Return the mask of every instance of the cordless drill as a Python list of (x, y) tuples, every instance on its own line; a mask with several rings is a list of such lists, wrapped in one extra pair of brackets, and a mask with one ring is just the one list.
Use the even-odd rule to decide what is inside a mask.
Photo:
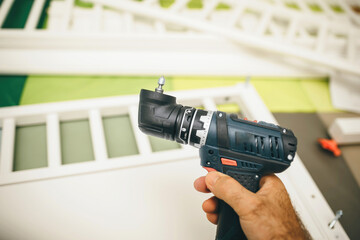
[[(138, 124), (140, 130), (146, 134), (170, 140), (183, 144), (189, 144), (199, 149), (202, 167), (209, 171), (217, 171), (227, 174), (236, 180), (247, 189), (255, 193), (259, 190), (259, 180), (263, 175), (282, 172), (289, 167), (295, 155), (297, 144), (297, 140), (291, 130), (266, 122), (254, 122), (238, 118), (237, 114), (229, 114), (219, 111), (207, 111), (177, 104), (175, 97), (164, 94), (162, 88), (166, 81), (162, 76), (158, 82), (158, 87), (153, 91), (142, 89), (140, 93)], [(216, 236), (216, 240), (246, 239), (239, 223), (239, 217), (231, 207), (221, 200), (219, 206), (219, 218)]]

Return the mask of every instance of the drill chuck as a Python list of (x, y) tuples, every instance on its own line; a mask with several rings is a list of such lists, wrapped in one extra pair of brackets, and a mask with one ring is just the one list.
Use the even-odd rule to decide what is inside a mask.
[(138, 120), (140, 130), (149, 135), (150, 135), (178, 142), (182, 144), (189, 144), (198, 148), (205, 144), (213, 113), (212, 111), (207, 111), (186, 106), (181, 105), (176, 103), (176, 98), (162, 93), (141, 89), (140, 98)]

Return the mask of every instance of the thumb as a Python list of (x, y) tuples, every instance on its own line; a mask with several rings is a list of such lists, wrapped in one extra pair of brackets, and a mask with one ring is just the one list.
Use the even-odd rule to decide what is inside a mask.
[(208, 173), (205, 179), (206, 184), (208, 189), (218, 198), (223, 200), (233, 208), (237, 213), (240, 216), (244, 215), (249, 209), (249, 204), (253, 203), (255, 199), (256, 195), (245, 188), (238, 182), (234, 179), (229, 176), (222, 173), (215, 171), (213, 171)]

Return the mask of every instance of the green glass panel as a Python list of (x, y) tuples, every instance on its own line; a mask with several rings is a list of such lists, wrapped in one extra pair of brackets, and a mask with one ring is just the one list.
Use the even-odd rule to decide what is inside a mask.
[(104, 117), (103, 120), (104, 132), (105, 136), (108, 154), (109, 158), (122, 157), (120, 156), (134, 155), (139, 153), (136, 142), (129, 116), (127, 115), (120, 115), (122, 116)]
[(341, 13), (345, 11), (340, 7), (342, 6), (336, 5), (331, 5), (331, 8), (336, 12)]
[(285, 5), (286, 6), (293, 9), (300, 10), (299, 6), (294, 2), (289, 2), (285, 3)]
[(191, 9), (201, 9), (203, 8), (203, 4), (202, 0), (191, 0), (187, 3), (187, 7)]
[(168, 8), (176, 1), (174, 0), (159, 0), (160, 6), (164, 8)]
[(27, 19), (31, 9), (33, 2), (33, 0), (15, 0), (2, 26), (2, 28), (24, 28)]
[(4, 0), (0, 0), (0, 7), (1, 5), (3, 1)]
[(48, 166), (47, 159), (47, 154), (46, 131), (46, 125), (36, 125), (16, 127), (15, 142), (14, 158), (13, 167), (13, 171), (19, 171), (29, 169), (40, 168)]
[(317, 12), (322, 12), (322, 10), (320, 6), (316, 4), (308, 4), (309, 7), (312, 11)]
[(221, 3), (221, 2), (217, 5), (216, 10), (228, 10), (232, 8), (227, 4), (225, 3)]
[(93, 3), (85, 2), (81, 0), (75, 0), (75, 6), (85, 8), (93, 8)]
[(62, 160), (62, 164), (66, 164), (82, 162), (90, 161), (94, 160), (94, 156), (93, 151), (91, 137), (89, 122), (88, 120), (77, 120), (75, 121), (68, 121), (60, 123), (61, 147)]
[(38, 22), (37, 29), (46, 29), (47, 27), (48, 14), (47, 14), (49, 6), (50, 6), (50, 0), (46, 0), (43, 8), (41, 12), (41, 14)]
[(152, 150), (154, 152), (164, 151), (169, 150), (178, 149), (180, 148), (180, 144), (176, 143), (178, 142), (166, 140), (161, 138), (150, 136), (149, 135), (149, 139)]
[(244, 13), (249, 14), (253, 14), (257, 16), (260, 16), (260, 13), (257, 11), (253, 9), (247, 8), (244, 10)]

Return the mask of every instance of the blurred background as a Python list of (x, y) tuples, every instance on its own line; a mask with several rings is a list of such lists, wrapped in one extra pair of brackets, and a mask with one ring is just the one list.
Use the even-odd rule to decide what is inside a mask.
[[(11, 161), (8, 165), (11, 176), (4, 169), (0, 189), (0, 239), (55, 239), (138, 239), (147, 232), (150, 238), (163, 231), (162, 226), (169, 224), (169, 232), (159, 239), (208, 239), (214, 235), (214, 228), (206, 223), (200, 209), (201, 201), (206, 197), (192, 192), (192, 180), (204, 173), (200, 168), (198, 159), (183, 162), (165, 163), (112, 171), (107, 170), (118, 169), (115, 165), (100, 173), (82, 174), (82, 168), (94, 173), (101, 170), (85, 166), (96, 158), (93, 147), (92, 124), (83, 112), (75, 110), (79, 106), (111, 102), (111, 111), (100, 111), (108, 159), (138, 155), (142, 150), (136, 145), (134, 119), (124, 110), (115, 110), (114, 102), (120, 100), (129, 105), (136, 103), (136, 97), (101, 100), (105, 97), (137, 95), (142, 88), (155, 89), (158, 77), (164, 75), (166, 79), (165, 91), (174, 91), (228, 87), (247, 81), (252, 84), (268, 109), (280, 124), (293, 130), (299, 141), (298, 153), (304, 165), (329, 205), (332, 211), (343, 210), (345, 215), (339, 220), (350, 239), (360, 239), (360, 230), (357, 223), (360, 219), (360, 139), (360, 1), (354, 0), (130, 0), (0, 0), (0, 135), (2, 170), (7, 156)], [(54, 114), (59, 136), (59, 160), (71, 177), (53, 178), (58, 173), (45, 170), (50, 162), (47, 145), (49, 134), (49, 114)], [(151, 151), (168, 156), (166, 151), (177, 151), (181, 147), (177, 144), (149, 137)], [(186, 202), (169, 220), (167, 215), (152, 223), (151, 216), (173, 211), (171, 203)], [(217, 109), (243, 114), (238, 105), (229, 100), (217, 104)], [(200, 226), (194, 219), (185, 224), (187, 217), (178, 211), (193, 212), (195, 218), (203, 220)], [(334, 139), (338, 145), (322, 148), (327, 142), (318, 142), (319, 138)], [(335, 122), (339, 118), (352, 118), (351, 123)], [(180, 226), (189, 226), (191, 222), (192, 228), (185, 233)], [(5, 126), (12, 127), (14, 133), (5, 132)], [(342, 151), (339, 157), (333, 153), (338, 147)], [(140, 185), (144, 191), (135, 191)], [(178, 192), (186, 194), (179, 198)], [(132, 237), (126, 234), (137, 232)]]

